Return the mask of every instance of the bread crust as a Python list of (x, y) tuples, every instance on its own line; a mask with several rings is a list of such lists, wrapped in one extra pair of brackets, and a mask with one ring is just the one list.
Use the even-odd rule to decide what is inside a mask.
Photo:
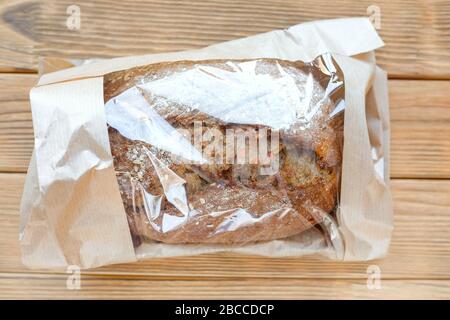
[[(298, 234), (320, 223), (326, 215), (332, 214), (337, 204), (342, 152), (343, 113), (330, 120), (330, 116), (335, 106), (331, 99), (324, 99), (328, 78), (318, 71), (314, 65), (273, 59), (258, 59), (255, 64), (261, 73), (273, 76), (281, 69), (302, 86), (310, 74), (314, 79), (314, 103), (319, 106), (304, 128), (296, 126), (279, 130), (259, 125), (229, 123), (193, 108), (188, 110), (178, 102), (166, 101), (161, 107), (158, 101), (163, 98), (153, 96), (147, 91), (142, 92), (150, 108), (154, 108), (163, 119), (177, 130), (194, 133), (193, 122), (201, 122), (207, 130), (212, 128), (224, 134), (230, 129), (268, 129), (269, 135), (277, 133), (279, 137), (279, 147), (276, 156), (279, 160), (279, 169), (275, 174), (260, 175), (261, 163), (243, 164), (211, 163), (207, 165), (177, 162), (167, 152), (145, 142), (126, 138), (115, 128), (108, 126), (108, 132), (118, 181), (134, 244), (138, 246), (144, 241), (157, 241), (174, 244), (193, 243), (226, 244), (230, 245), (284, 238)], [(230, 63), (238, 64), (248, 60), (208, 60), (204, 61), (184, 61), (160, 63), (107, 74), (104, 79), (104, 97), (106, 102), (138, 84), (161, 79), (194, 68), (207, 66), (227, 70), (234, 70)], [(167, 188), (161, 180), (161, 170), (182, 179), (187, 201), (186, 210), (167, 198)], [(159, 161), (162, 169), (156, 170), (155, 161)]]

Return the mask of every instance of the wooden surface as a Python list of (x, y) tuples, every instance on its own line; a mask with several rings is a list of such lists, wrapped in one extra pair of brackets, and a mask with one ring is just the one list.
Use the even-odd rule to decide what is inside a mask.
[[(66, 9), (73, 1), (53, 1), (14, 0), (0, 2), (0, 298), (312, 298), (401, 298), (450, 298), (450, 1), (376, 1), (381, 10), (381, 28), (379, 32), (387, 45), (376, 53), (378, 61), (389, 73), (389, 92), (391, 108), (391, 172), (395, 214), (395, 229), (389, 256), (376, 261), (355, 263), (333, 262), (317, 257), (275, 259), (233, 254), (218, 254), (154, 260), (105, 267), (85, 272), (81, 274), (81, 290), (67, 290), (65, 273), (26, 269), (21, 263), (18, 243), (19, 205), (25, 174), (33, 144), (33, 133), (27, 92), (37, 80), (38, 55), (79, 58), (151, 53), (193, 48), (315, 19), (366, 15), (366, 9), (373, 1), (334, 1), (331, 11), (325, 0), (273, 0), (243, 1), (231, 0), (193, 1), (169, 0), (75, 1), (81, 8), (81, 30), (70, 31), (65, 27)], [(373, 290), (367, 288), (367, 269), (372, 264), (381, 268), (381, 288)]]

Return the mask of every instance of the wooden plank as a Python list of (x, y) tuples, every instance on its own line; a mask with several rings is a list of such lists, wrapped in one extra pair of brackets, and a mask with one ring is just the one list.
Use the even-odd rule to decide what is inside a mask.
[(389, 85), (389, 92), (391, 120), (391, 177), (396, 178), (450, 178), (450, 81), (438, 81), (390, 80)]
[[(383, 279), (450, 279), (450, 233), (448, 232), (450, 224), (450, 180), (394, 180), (392, 184), (395, 207), (395, 229), (391, 249), (387, 258), (369, 262), (351, 263), (334, 262), (317, 257), (289, 258), (270, 258), (226, 253), (195, 256), (148, 260), (132, 264), (120, 264), (83, 272), (83, 274), (95, 274), (147, 276), (153, 276), (165, 279), (172, 278), (182, 279), (215, 278), (261, 278), (280, 279), (293, 278), (297, 279), (320, 278), (363, 279), (367, 277), (367, 267), (374, 264), (380, 267)], [(21, 263), (18, 241), (18, 228), (19, 220), (18, 209), (24, 178), (24, 174), (0, 174), (0, 272), (35, 272), (26, 269)]]
[(29, 97), (29, 92), (32, 87), (37, 83), (38, 77), (36, 74), (0, 74), (0, 102), (13, 101), (28, 101)]
[[(23, 7), (23, 1), (19, 0), (12, 0), (5, 3), (0, 4), (0, 71), (5, 72), (13, 72), (22, 71), (25, 69), (33, 69), (37, 70), (37, 56), (34, 49), (36, 43), (31, 37), (19, 31), (26, 29), (34, 29), (33, 17), (39, 5), (33, 4)], [(9, 8), (18, 8), (22, 5), (22, 8), (15, 11), (13, 18), (6, 7), (7, 4)]]
[(28, 102), (18, 101), (7, 101), (5, 102), (0, 102), (0, 170), (8, 172), (26, 172), (34, 143), (33, 129), (31, 119), (31, 114)]
[[(450, 81), (440, 81), (390, 80), (391, 125), (392, 129), (391, 145), (391, 177), (396, 178), (450, 178), (450, 123)], [(0, 150), (0, 171), (7, 172), (26, 172), (33, 147), (33, 135), (28, 98), (28, 91), (35, 83), (38, 75), (16, 74), (0, 74)]]
[(172, 280), (167, 281), (154, 279), (150, 277), (121, 277), (82, 275), (80, 290), (69, 290), (66, 285), (67, 275), (32, 274), (26, 275), (14, 274), (0, 274), (0, 299), (67, 299), (71, 298), (120, 299), (244, 299), (250, 298), (255, 299), (450, 299), (450, 280), (382, 280), (380, 289), (369, 289), (366, 280), (298, 279), (262, 279), (216, 280), (198, 280), (194, 281)]
[(379, 32), (387, 45), (376, 54), (382, 66), (388, 70), (392, 78), (450, 78), (450, 35), (448, 24), (450, 17), (450, 3), (439, 0), (406, 0), (400, 1), (380, 0), (375, 3), (371, 0), (354, 1), (344, 0), (333, 6), (327, 0), (245, 0), (156, 0), (152, 1), (136, 0), (79, 0), (75, 3), (81, 8), (81, 24), (79, 30), (70, 30), (66, 25), (68, 3), (55, 0), (14, 0), (0, 4), (0, 43), (4, 44), (0, 50), (0, 66), (36, 69), (36, 56), (41, 55), (78, 58), (107, 57), (136, 54), (146, 54), (197, 48), (220, 42), (318, 19), (358, 16), (367, 16), (368, 7), (375, 5), (380, 8), (381, 28)]
[(34, 143), (33, 127), (31, 120), (31, 113), (28, 100), (29, 95), (29, 91), (36, 83), (38, 78), (36, 74), (0, 74), (0, 167), (0, 171), (7, 172), (26, 172)]

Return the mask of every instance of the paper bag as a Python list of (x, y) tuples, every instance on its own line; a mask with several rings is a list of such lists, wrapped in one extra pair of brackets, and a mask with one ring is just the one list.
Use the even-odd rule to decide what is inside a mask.
[[(35, 268), (61, 268), (71, 265), (89, 268), (115, 263), (129, 262), (145, 258), (195, 254), (222, 251), (229, 251), (270, 256), (296, 256), (315, 253), (336, 259), (353, 260), (367, 260), (382, 257), (387, 252), (393, 227), (392, 218), (392, 207), (389, 189), (389, 114), (386, 73), (375, 65), (374, 50), (384, 45), (367, 18), (354, 18), (311, 22), (219, 44), (197, 50), (105, 60), (44, 75), (30, 93), (35, 137), (35, 149), (30, 163), (21, 205), (20, 240), (24, 265)], [(233, 247), (221, 245), (174, 245), (156, 242), (143, 245), (134, 250), (114, 171), (106, 127), (103, 96), (103, 75), (110, 72), (163, 61), (221, 59), (275, 58), (294, 61), (310, 61), (323, 53), (331, 53), (344, 73), (345, 85), (345, 110), (344, 141), (341, 189), (336, 221), (328, 221), (329, 243), (313, 229), (296, 237)]]

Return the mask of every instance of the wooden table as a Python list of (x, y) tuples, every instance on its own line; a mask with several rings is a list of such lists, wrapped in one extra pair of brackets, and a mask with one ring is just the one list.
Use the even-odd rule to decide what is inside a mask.
[[(240, 1), (236, 0), (186, 1), (155, 0), (151, 1), (133, 0), (96, 1), (15, 0), (1, 2), (0, 8), (0, 298), (7, 298), (261, 298), (450, 298), (450, 1), (380, 0), (376, 1), (272, 0)], [(392, 190), (395, 204), (395, 230), (389, 255), (384, 259), (370, 262), (354, 263), (331, 262), (318, 257), (277, 259), (231, 254), (218, 254), (156, 260), (111, 266), (84, 272), (81, 276), (81, 290), (67, 290), (66, 285), (67, 274), (26, 269), (21, 263), (18, 241), (19, 205), (25, 174), (33, 145), (33, 133), (27, 92), (37, 80), (38, 55), (83, 58), (152, 53), (194, 48), (316, 19), (366, 15), (369, 5), (377, 5), (381, 11), (381, 35), (386, 43), (385, 47), (377, 52), (378, 63), (389, 72), (392, 138), (391, 163)], [(81, 8), (81, 29), (68, 30), (66, 9), (71, 3)], [(367, 288), (367, 268), (376, 264), (381, 270), (381, 289)]]

